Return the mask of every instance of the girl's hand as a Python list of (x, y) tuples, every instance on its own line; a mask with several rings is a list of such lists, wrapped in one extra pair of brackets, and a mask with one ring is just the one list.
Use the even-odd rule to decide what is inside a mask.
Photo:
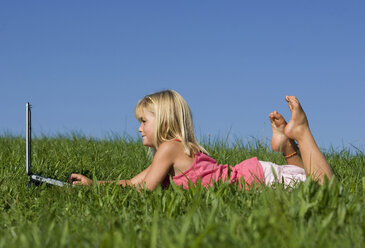
[(72, 185), (92, 185), (93, 181), (85, 176), (84, 176), (80, 174), (71, 174), (69, 178), (70, 181)]

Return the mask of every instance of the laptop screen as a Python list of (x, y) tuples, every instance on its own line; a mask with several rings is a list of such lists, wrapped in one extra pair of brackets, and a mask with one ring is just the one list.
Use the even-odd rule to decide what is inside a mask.
[(29, 175), (33, 174), (31, 172), (31, 106), (29, 102), (27, 103), (26, 104), (26, 173)]

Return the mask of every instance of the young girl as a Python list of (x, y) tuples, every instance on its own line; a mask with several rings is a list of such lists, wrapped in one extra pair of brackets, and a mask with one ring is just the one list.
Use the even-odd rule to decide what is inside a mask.
[[(184, 189), (188, 188), (189, 181), (195, 184), (198, 180), (206, 187), (219, 180), (225, 181), (229, 180), (230, 183), (241, 182), (242, 177), (247, 186), (256, 183), (264, 183), (268, 185), (274, 182), (282, 182), (287, 185), (297, 181), (305, 181), (307, 175), (311, 176), (321, 184), (327, 176), (329, 180), (333, 175), (332, 170), (318, 147), (311, 133), (306, 116), (297, 98), (293, 96), (286, 96), (285, 100), (287, 101), (292, 114), (290, 122), (286, 123), (282, 115), (275, 111), (269, 115), (273, 132), (271, 146), (274, 151), (282, 152), (289, 165), (279, 166), (269, 162), (259, 161), (255, 158), (248, 159), (231, 168), (230, 176), (228, 180), (228, 165), (217, 165), (216, 161), (208, 156), (207, 151), (199, 145), (195, 137), (191, 112), (185, 100), (176, 92), (172, 90), (166, 90), (146, 96), (139, 101), (135, 109), (135, 116), (141, 123), (138, 130), (142, 137), (144, 146), (148, 146), (154, 155), (151, 165), (130, 180), (108, 181), (98, 181), (98, 183), (117, 183), (124, 186), (128, 185), (153, 190), (160, 184), (165, 187), (169, 185), (171, 176), (173, 183), (181, 185)], [(73, 184), (92, 185), (92, 180), (80, 174), (71, 174), (70, 179)], [(298, 145), (300, 152), (299, 156)]]

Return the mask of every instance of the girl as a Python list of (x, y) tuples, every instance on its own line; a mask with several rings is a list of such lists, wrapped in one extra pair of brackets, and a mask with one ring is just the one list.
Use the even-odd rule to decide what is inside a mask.
[[(271, 184), (276, 181), (289, 185), (296, 181), (305, 181), (306, 175), (310, 175), (321, 184), (327, 176), (329, 180), (333, 175), (331, 168), (320, 151), (311, 133), (306, 116), (299, 102), (295, 96), (286, 96), (285, 100), (287, 101), (292, 114), (290, 122), (286, 123), (282, 115), (275, 111), (269, 115), (273, 132), (271, 146), (274, 151), (281, 151), (289, 165), (279, 166), (269, 162), (259, 161), (255, 158), (248, 159), (231, 168), (231, 172), (228, 180), (228, 165), (217, 165), (216, 161), (208, 156), (206, 151), (195, 139), (191, 111), (185, 100), (176, 92), (172, 90), (166, 90), (146, 96), (139, 101), (135, 109), (135, 116), (141, 123), (138, 130), (142, 137), (144, 146), (148, 146), (153, 155), (153, 159), (151, 165), (130, 180), (108, 181), (98, 181), (98, 183), (117, 183), (123, 186), (127, 185), (154, 190), (159, 183), (166, 187), (170, 182), (170, 176), (175, 184), (182, 185), (184, 189), (188, 188), (189, 181), (195, 184), (199, 179), (206, 188), (217, 180), (227, 181), (231, 183), (238, 182), (243, 178), (247, 186), (256, 183)], [(73, 184), (92, 185), (92, 180), (80, 174), (71, 174), (70, 179)], [(298, 153), (298, 145), (300, 151), (301, 157)]]

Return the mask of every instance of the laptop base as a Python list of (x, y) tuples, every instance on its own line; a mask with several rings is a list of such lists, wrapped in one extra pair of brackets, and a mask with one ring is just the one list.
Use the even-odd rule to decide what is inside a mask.
[(62, 187), (70, 183), (67, 183), (57, 180), (50, 178), (48, 178), (38, 175), (33, 174), (29, 176), (30, 178), (28, 185), (28, 187), (35, 186), (39, 186), (44, 183), (46, 183), (47, 186), (55, 185), (56, 186)]

